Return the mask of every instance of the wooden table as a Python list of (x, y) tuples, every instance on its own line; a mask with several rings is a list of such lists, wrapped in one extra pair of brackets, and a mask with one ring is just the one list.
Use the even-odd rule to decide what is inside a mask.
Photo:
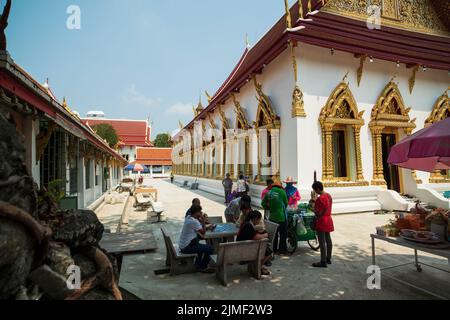
[(141, 188), (137, 187), (134, 192), (136, 194), (140, 193), (143, 194), (149, 194), (153, 196), (155, 202), (159, 201), (158, 200), (158, 190), (155, 188)]
[(221, 229), (225, 228), (224, 229), (226, 230), (216, 231), (207, 231), (204, 236), (204, 240), (205, 239), (212, 244), (214, 248), (214, 252), (216, 253), (218, 252), (219, 244), (222, 242), (232, 242), (237, 234), (239, 230), (236, 224), (217, 224), (216, 228)]
[(100, 246), (108, 252), (117, 258), (117, 260), (119, 271), (119, 276), (122, 266), (123, 256), (130, 255), (141, 254), (145, 254), (157, 250), (157, 244), (154, 236), (152, 232), (150, 231), (145, 232), (141, 231), (136, 231), (138, 232), (133, 232), (109, 234), (104, 234), (102, 239), (100, 242)]
[[(425, 252), (434, 255), (442, 257), (447, 258), (450, 265), (450, 243), (442, 244), (444, 245), (434, 247), (413, 242), (405, 240), (401, 237), (388, 237), (382, 236), (375, 234), (371, 234), (372, 244), (372, 263), (375, 267), (376, 263), (376, 255), (375, 240), (384, 241), (396, 245), (408, 248), (413, 249), (415, 258), (414, 262), (411, 262), (397, 265), (380, 268), (380, 270), (386, 270), (408, 265), (413, 264), (416, 268), (418, 272), (422, 272), (422, 265), (445, 272), (450, 273), (448, 270), (442, 269), (419, 261), (418, 255), (418, 251)], [(383, 273), (383, 277), (387, 277), (431, 295), (440, 299), (447, 300), (447, 298), (441, 296), (414, 285), (408, 282), (404, 281), (392, 276), (387, 275)]]

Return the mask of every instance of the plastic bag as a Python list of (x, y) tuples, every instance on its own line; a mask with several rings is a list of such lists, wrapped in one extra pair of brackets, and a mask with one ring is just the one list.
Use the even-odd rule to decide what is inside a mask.
[(300, 216), (298, 216), (297, 226), (297, 230), (296, 230), (298, 235), (304, 235), (308, 232), (304, 224), (303, 218)]

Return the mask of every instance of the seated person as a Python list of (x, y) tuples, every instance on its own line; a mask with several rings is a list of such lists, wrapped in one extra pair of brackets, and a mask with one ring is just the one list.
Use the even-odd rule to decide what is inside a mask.
[[(251, 203), (249, 202), (243, 202), (241, 205), (240, 209), (241, 213), (237, 223), (240, 226), (242, 226), (243, 222), (244, 224), (249, 213), (251, 213), (252, 211)], [(261, 230), (265, 230), (265, 226), (263, 218), (262, 220), (261, 218), (257, 225), (255, 225), (256, 230), (261, 231)]]
[(191, 214), (185, 220), (179, 241), (179, 247), (181, 252), (185, 254), (198, 254), (195, 264), (198, 271), (205, 273), (212, 273), (216, 272), (213, 268), (209, 268), (210, 256), (213, 254), (214, 250), (212, 246), (207, 244), (200, 244), (200, 240), (206, 232), (207, 228), (202, 222), (203, 220), (202, 211), (202, 207), (194, 204), (190, 209)]
[(191, 210), (192, 206), (196, 205), (197, 206), (201, 206), (200, 200), (198, 198), (194, 198), (192, 201), (192, 205), (187, 211), (185, 216), (186, 218), (190, 216), (191, 214)]
[(224, 214), (225, 214), (225, 218), (227, 223), (237, 223), (240, 217), (241, 212), (243, 208), (247, 208), (247, 207), (251, 208), (251, 200), (249, 196), (242, 196), (244, 197), (239, 197), (231, 201), (229, 205), (227, 207)]
[[(268, 239), (270, 237), (266, 231), (262, 231), (258, 232), (256, 226), (260, 224), (262, 219), (262, 214), (258, 211), (254, 210), (247, 214), (245, 220), (240, 229), (238, 233), (236, 241), (260, 240), (264, 239)], [(269, 247), (266, 248), (265, 256), (261, 264), (264, 265), (271, 259), (272, 252), (271, 254)], [(261, 271), (263, 275), (270, 275), (270, 271), (263, 266)]]

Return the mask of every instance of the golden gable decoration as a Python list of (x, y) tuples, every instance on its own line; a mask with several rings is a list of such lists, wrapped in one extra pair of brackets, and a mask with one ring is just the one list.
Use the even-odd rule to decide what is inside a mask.
[(241, 124), (242, 128), (242, 129), (247, 130), (251, 128), (248, 121), (243, 109), (240, 103), (234, 94), (232, 94), (232, 98), (234, 103), (234, 110), (236, 114), (237, 122)]
[[(371, 0), (369, 5), (379, 6), (382, 12), (381, 21), (382, 25), (411, 31), (437, 35), (442, 35), (449, 36), (450, 32), (446, 26), (450, 10), (447, 0)], [(332, 0), (327, 2), (321, 10), (322, 11), (361, 20), (366, 21), (369, 16), (367, 12), (368, 4), (368, 0)]]
[(221, 119), (222, 125), (222, 129), (223, 129), (227, 130), (231, 128), (229, 124), (229, 122), (224, 112), (220, 107), (219, 109), (219, 114)]
[(279, 118), (274, 111), (271, 100), (267, 95), (263, 92), (261, 84), (257, 82), (256, 77), (254, 77), (254, 83), (257, 94), (258, 106), (257, 116), (256, 119), (257, 119), (255, 127), (261, 127), (261, 124), (257, 121), (261, 118), (259, 117), (262, 113), (264, 121), (264, 126), (275, 128), (280, 128), (280, 122)]
[(450, 90), (450, 86), (449, 88), (447, 88), (443, 95), (440, 96), (437, 100), (430, 115), (426, 120), (425, 123), (425, 127), (427, 127), (431, 125), (447, 118), (450, 117), (450, 102), (448, 94), (448, 92), (446, 91)]

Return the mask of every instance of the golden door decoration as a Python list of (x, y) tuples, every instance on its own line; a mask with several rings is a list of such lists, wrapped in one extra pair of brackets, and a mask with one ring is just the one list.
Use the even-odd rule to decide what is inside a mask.
[[(365, 111), (358, 112), (357, 104), (351, 91), (348, 84), (343, 81), (333, 91), (324, 107), (322, 109), (319, 117), (319, 121), (321, 125), (323, 142), (322, 145), (322, 169), (323, 175), (322, 179), (325, 186), (329, 187), (346, 186), (369, 186), (368, 182), (364, 180), (362, 165), (360, 138), (360, 131), (365, 122), (362, 117)], [(351, 126), (353, 129), (355, 149), (356, 181), (350, 182), (345, 181), (340, 178), (334, 176), (333, 147), (333, 130), (335, 126)]]
[[(425, 122), (425, 127), (428, 127), (438, 122), (450, 117), (450, 100), (447, 92), (450, 88), (447, 88), (443, 95), (440, 96), (437, 100), (430, 115)], [(431, 183), (450, 183), (450, 179), (448, 175), (444, 175), (438, 170), (433, 172), (432, 171), (429, 181)]]
[[(371, 184), (374, 185), (387, 186), (384, 176), (382, 146), (382, 134), (386, 128), (401, 129), (408, 135), (411, 135), (412, 131), (416, 128), (415, 119), (411, 120), (409, 116), (410, 108), (406, 108), (401, 94), (396, 83), (392, 79), (385, 87), (372, 110), (371, 119), (369, 126), (372, 134), (373, 160), (373, 178)], [(415, 170), (411, 173), (418, 184), (422, 182), (416, 177)]]
[[(262, 170), (261, 161), (262, 149), (260, 143), (260, 130), (266, 130), (270, 131), (271, 142), (270, 140), (272, 154), (271, 167), (281, 168), (279, 166), (280, 153), (279, 150), (279, 131), (281, 127), (281, 123), (280, 119), (275, 112), (272, 105), (271, 99), (263, 92), (261, 84), (257, 82), (256, 77), (253, 78), (255, 87), (257, 93), (258, 107), (254, 124), (257, 133), (258, 149), (258, 174), (256, 182), (261, 183)], [(280, 172), (273, 175), (274, 180), (281, 178), (280, 177)]]

